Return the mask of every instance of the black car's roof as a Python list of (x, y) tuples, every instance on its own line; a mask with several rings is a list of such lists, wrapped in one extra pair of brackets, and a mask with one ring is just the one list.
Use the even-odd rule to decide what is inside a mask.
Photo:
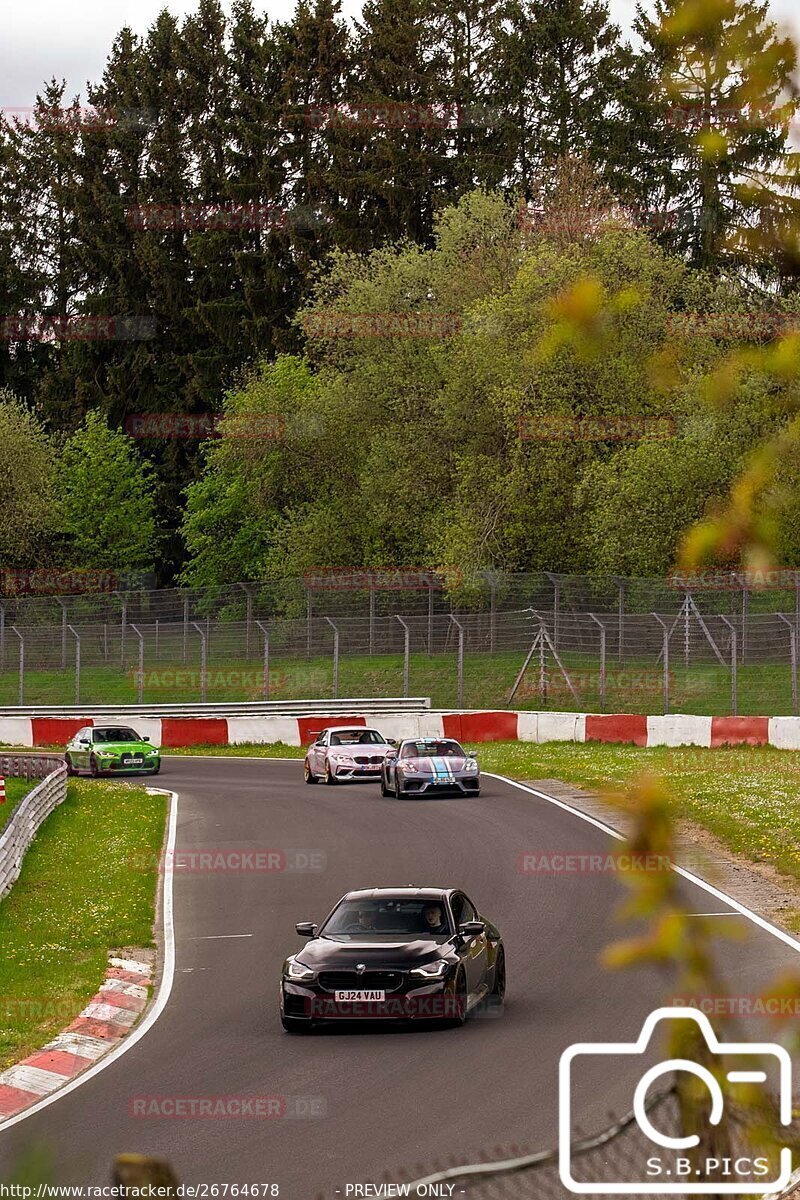
[(420, 887), (408, 885), (400, 887), (358, 889), (347, 893), (342, 899), (392, 898), (397, 897), (412, 898), (429, 896), (441, 899), (452, 894), (455, 889), (451, 888), (431, 887)]

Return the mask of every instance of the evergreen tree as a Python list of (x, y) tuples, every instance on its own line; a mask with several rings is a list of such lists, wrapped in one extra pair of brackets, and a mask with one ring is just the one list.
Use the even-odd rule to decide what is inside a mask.
[(664, 125), (673, 127), (671, 161), (661, 163), (664, 199), (677, 220), (671, 246), (687, 256), (692, 265), (716, 272), (748, 262), (747, 243), (758, 245), (759, 240), (746, 237), (765, 213), (778, 218), (797, 212), (791, 193), (796, 192), (800, 157), (787, 149), (789, 125), (798, 110), (797, 90), (793, 82), (798, 57), (791, 39), (779, 36), (775, 24), (768, 19), (768, 5), (754, 0), (718, 0), (705, 6), (687, 5), (686, 0), (657, 0), (652, 16), (639, 4), (634, 28), (642, 40), (642, 56), (662, 66), (653, 89), (650, 124), (663, 143)]

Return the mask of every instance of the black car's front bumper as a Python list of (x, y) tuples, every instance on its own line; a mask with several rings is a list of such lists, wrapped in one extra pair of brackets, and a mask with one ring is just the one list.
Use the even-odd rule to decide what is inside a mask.
[[(281, 1014), (288, 1018), (313, 1024), (320, 1021), (393, 1019), (398, 1020), (452, 1020), (460, 1014), (466, 1000), (456, 995), (454, 987), (455, 971), (439, 979), (427, 980), (404, 973), (400, 985), (392, 990), (385, 989), (385, 1000), (337, 1001), (334, 991), (322, 987), (318, 981), (300, 982), (283, 977), (281, 988)], [(354, 989), (366, 991), (377, 989), (359, 988), (354, 984)]]

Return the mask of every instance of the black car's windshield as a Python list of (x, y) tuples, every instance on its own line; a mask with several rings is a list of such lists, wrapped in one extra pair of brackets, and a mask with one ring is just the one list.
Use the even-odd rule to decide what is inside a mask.
[(127, 727), (110, 727), (106, 728), (98, 728), (93, 731), (93, 739), (95, 743), (135, 742), (142, 740), (135, 731)]
[(461, 746), (453, 740), (441, 739), (426, 741), (410, 741), (403, 744), (400, 754), (400, 758), (449, 757), (464, 757), (464, 752)]
[(330, 746), (386, 744), (385, 738), (375, 730), (360, 729), (342, 730), (330, 733)]
[(377, 936), (386, 935), (403, 937), (448, 936), (452, 934), (449, 916), (443, 900), (427, 898), (383, 898), (345, 900), (339, 905), (321, 931), (324, 935)]

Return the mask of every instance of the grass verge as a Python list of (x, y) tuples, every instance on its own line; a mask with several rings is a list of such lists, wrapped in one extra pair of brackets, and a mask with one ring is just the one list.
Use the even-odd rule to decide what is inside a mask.
[(77, 779), (69, 784), (67, 800), (45, 821), (24, 859), (22, 874), (0, 906), (0, 1070), (38, 1048), (67, 1026), (89, 1001), (104, 978), (108, 951), (121, 946), (152, 946), (158, 861), (164, 834), (168, 798), (149, 794), (142, 788)]

